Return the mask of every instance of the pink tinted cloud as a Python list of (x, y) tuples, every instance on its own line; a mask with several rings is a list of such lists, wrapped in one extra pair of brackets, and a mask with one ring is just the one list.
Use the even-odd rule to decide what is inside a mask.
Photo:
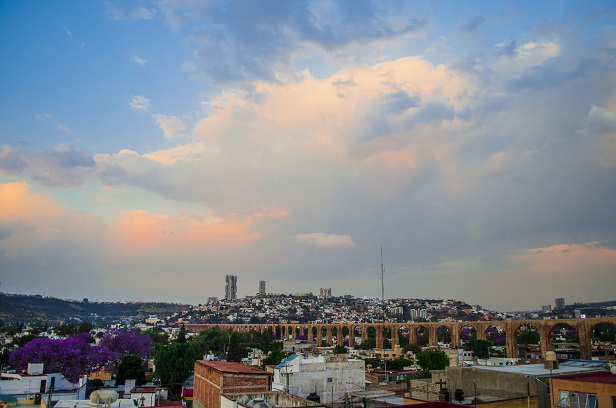
[(511, 256), (512, 258), (523, 263), (526, 272), (541, 278), (564, 278), (587, 279), (595, 275), (610, 276), (616, 268), (616, 250), (599, 246), (598, 243), (588, 243), (584, 244), (558, 244), (547, 247), (530, 249), (523, 253)]
[(24, 182), (7, 183), (0, 184), (0, 197), (2, 197), (0, 204), (0, 219), (20, 219), (28, 221), (33, 221), (37, 219), (56, 219), (63, 215), (64, 210), (56, 201), (49, 197), (35, 192)]
[(134, 210), (122, 212), (120, 221), (109, 225), (110, 240), (113, 244), (115, 253), (120, 257), (130, 257), (148, 253), (179, 255), (188, 255), (246, 245), (262, 238), (262, 234), (253, 228), (255, 221), (263, 217), (274, 218), (287, 216), (287, 211), (280, 209), (263, 208), (243, 217), (232, 217), (226, 218), (218, 217), (213, 214), (200, 215), (184, 210), (180, 215), (152, 214), (144, 210)]

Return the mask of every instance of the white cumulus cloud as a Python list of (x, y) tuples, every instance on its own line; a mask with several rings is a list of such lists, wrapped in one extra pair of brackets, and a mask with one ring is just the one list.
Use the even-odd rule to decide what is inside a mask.
[(140, 95), (137, 95), (132, 97), (131, 101), (129, 103), (130, 108), (137, 111), (148, 111), (150, 107), (151, 104), (149, 99), (145, 97)]
[(147, 62), (147, 60), (140, 57), (136, 55), (131, 58), (131, 61), (136, 63), (144, 67)]
[(343, 235), (323, 233), (309, 233), (307, 234), (297, 234), (295, 237), (295, 242), (303, 245), (319, 247), (355, 247), (356, 245), (353, 241), (351, 236), (347, 235)]

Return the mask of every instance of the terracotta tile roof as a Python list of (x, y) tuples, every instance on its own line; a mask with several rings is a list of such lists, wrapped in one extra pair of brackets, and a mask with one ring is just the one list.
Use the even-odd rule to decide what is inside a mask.
[(224, 373), (238, 374), (257, 375), (273, 375), (273, 374), (254, 367), (248, 366), (240, 363), (232, 362), (217, 361), (213, 361), (197, 360), (201, 364), (210, 367), (217, 371)]

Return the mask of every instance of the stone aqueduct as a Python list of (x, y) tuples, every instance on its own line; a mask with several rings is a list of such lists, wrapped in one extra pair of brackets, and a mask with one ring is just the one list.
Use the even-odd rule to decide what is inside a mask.
[[(493, 326), (497, 326), (501, 328), (506, 337), (506, 357), (517, 357), (517, 347), (516, 332), (522, 327), (533, 326), (539, 334), (541, 354), (544, 355), (548, 351), (552, 350), (551, 333), (554, 328), (560, 325), (565, 324), (576, 330), (578, 334), (580, 353), (582, 359), (589, 359), (592, 354), (591, 334), (594, 328), (601, 323), (607, 323), (616, 326), (616, 317), (606, 318), (536, 320), (524, 320), (456, 322), (360, 323), (342, 323), (320, 324), (312, 323), (300, 324), (296, 323), (276, 324), (185, 324), (185, 330), (195, 332), (215, 328), (226, 330), (230, 329), (239, 332), (264, 332), (269, 329), (280, 334), (281, 338), (294, 339), (301, 334), (309, 339), (316, 339), (321, 335), (328, 344), (333, 344), (334, 329), (344, 337), (348, 336), (348, 346), (355, 346), (355, 337), (361, 336), (362, 342), (368, 340), (368, 330), (372, 328), (375, 332), (376, 348), (383, 348), (385, 337), (389, 338), (392, 346), (400, 344), (401, 329), (404, 331), (408, 330), (410, 343), (417, 343), (416, 333), (423, 328), (429, 333), (428, 346), (438, 346), (437, 332), (441, 326), (448, 329), (451, 335), (451, 344), (460, 344), (460, 337), (462, 329), (466, 327), (474, 329), (477, 334), (477, 339), (487, 340), (488, 329)], [(389, 331), (390, 335), (386, 336)]]

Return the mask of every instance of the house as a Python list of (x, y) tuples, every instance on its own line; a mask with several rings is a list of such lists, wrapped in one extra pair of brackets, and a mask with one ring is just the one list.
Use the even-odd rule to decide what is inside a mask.
[(292, 354), (275, 367), (274, 372), (273, 390), (288, 392), (299, 397), (306, 398), (311, 394), (317, 394), (321, 403), (329, 403), (344, 398), (346, 394), (365, 389), (365, 361), (360, 359), (349, 359), (347, 355), (335, 356), (329, 356), (323, 355), (307, 358), (300, 354)]
[(563, 377), (553, 377), (550, 382), (551, 407), (568, 407), (587, 408), (608, 407), (613, 406), (616, 401), (616, 374), (605, 371), (605, 372), (588, 373)]
[(194, 377), (193, 404), (194, 408), (221, 408), (222, 399), (223, 395), (229, 394), (248, 393), (262, 393), (270, 391), (271, 383), (271, 374), (257, 368), (244, 365), (239, 363), (220, 361), (209, 361), (199, 360), (195, 362)]
[(87, 376), (80, 377), (77, 383), (73, 383), (68, 380), (60, 373), (55, 373), (43, 374), (43, 364), (29, 364), (26, 373), (1, 373), (0, 378), (0, 389), (3, 395), (13, 396), (18, 400), (32, 400), (40, 402), (43, 397), (48, 402), (54, 403), (61, 400), (68, 400), (85, 399), (86, 393)]

